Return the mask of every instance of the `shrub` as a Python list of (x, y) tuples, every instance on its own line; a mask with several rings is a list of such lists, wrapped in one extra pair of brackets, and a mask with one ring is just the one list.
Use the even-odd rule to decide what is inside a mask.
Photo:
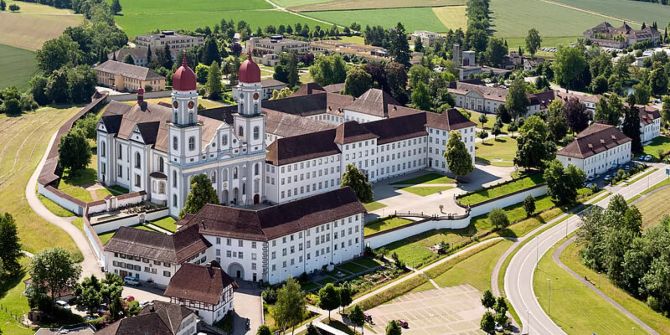
[(509, 220), (506, 213), (503, 209), (498, 208), (494, 208), (489, 214), (489, 219), (492, 224), (498, 229), (504, 228), (508, 226), (509, 224)]
[(277, 299), (277, 293), (275, 289), (271, 287), (269, 287), (264, 290), (261, 295), (264, 301), (267, 303), (272, 305), (272, 304), (276, 303)]

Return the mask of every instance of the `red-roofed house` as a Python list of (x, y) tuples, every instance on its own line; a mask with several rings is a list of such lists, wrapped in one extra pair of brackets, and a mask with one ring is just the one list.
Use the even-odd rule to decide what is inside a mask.
[(606, 172), (611, 169), (623, 164), (628, 163), (631, 159), (631, 139), (614, 126), (600, 123), (594, 123), (578, 134), (575, 140), (557, 152), (557, 159), (566, 167), (571, 164), (583, 170), (587, 177), (592, 177)]

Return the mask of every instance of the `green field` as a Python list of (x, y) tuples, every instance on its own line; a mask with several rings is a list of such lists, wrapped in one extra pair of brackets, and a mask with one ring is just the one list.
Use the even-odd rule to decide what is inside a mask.
[(395, 8), (430, 7), (455, 6), (465, 6), (466, 0), (387, 0), (383, 1), (375, 0), (278, 0), (275, 2), (281, 6), (292, 8), (292, 10), (305, 12), (310, 11), (347, 10), (366, 9)]
[(510, 167), (514, 166), (514, 157), (516, 156), (517, 148), (517, 143), (516, 139), (509, 137), (500, 137), (496, 139), (489, 139), (484, 142), (476, 143), (476, 161), (481, 164), (505, 167)]
[(0, 89), (11, 86), (15, 86), (21, 89), (27, 88), (28, 82), (37, 69), (36, 66), (35, 53), (30, 51), (0, 44), (0, 73), (3, 73), (0, 77)]
[(243, 20), (250, 24), (254, 32), (257, 27), (265, 27), (270, 24), (277, 25), (284, 24), (307, 23), (312, 29), (315, 25), (328, 26), (326, 24), (275, 9), (267, 2), (262, 0), (232, 1), (196, 0), (185, 2), (181, 2), (158, 0), (138, 0), (130, 2), (123, 2), (123, 16), (116, 16), (116, 21), (131, 38), (141, 34), (145, 34), (157, 29), (169, 30), (184, 29), (192, 29), (208, 26), (213, 27), (223, 19), (237, 21)]
[(428, 185), (426, 186), (411, 186), (398, 188), (398, 189), (423, 197), (442, 192), (454, 188), (454, 186), (432, 186)]
[(670, 198), (670, 187), (665, 187), (647, 195), (647, 196), (636, 202), (634, 204), (641, 212), (643, 220), (643, 228), (647, 228), (659, 223), (662, 218), (666, 215), (670, 215), (670, 207), (667, 203)]
[(416, 177), (395, 182), (391, 183), (391, 185), (406, 185), (427, 184), (452, 184), (456, 182), (453, 178), (436, 173), (427, 173), (427, 174)]
[(551, 248), (542, 258), (534, 274), (534, 291), (542, 307), (557, 324), (568, 334), (629, 334), (633, 328), (640, 328), (638, 326), (591, 290), (557, 265), (551, 258), (555, 248)]
[(151, 225), (152, 224), (173, 233), (177, 231), (176, 220), (173, 218), (168, 216), (168, 217), (163, 218), (156, 221), (151, 222)]
[[(556, 2), (575, 7), (587, 11), (596, 12), (606, 16), (622, 19), (636, 27), (643, 22), (649, 23), (657, 21), (660, 29), (667, 23), (670, 17), (670, 6), (647, 2), (626, 0), (553, 0)], [(613, 23), (612, 20), (607, 20)]]
[(412, 32), (415, 30), (428, 30), (436, 32), (445, 32), (447, 29), (430, 7), (417, 7), (415, 8), (381, 9), (328, 11), (310, 12), (304, 14), (306, 15), (327, 21), (347, 26), (354, 22), (361, 24), (364, 28), (367, 25), (379, 25), (388, 28), (395, 27), (398, 22), (402, 22), (407, 32)]
[(660, 136), (655, 138), (648, 144), (643, 147), (644, 154), (651, 155), (657, 159), (659, 159), (664, 155), (670, 152), (670, 138), (664, 136)]

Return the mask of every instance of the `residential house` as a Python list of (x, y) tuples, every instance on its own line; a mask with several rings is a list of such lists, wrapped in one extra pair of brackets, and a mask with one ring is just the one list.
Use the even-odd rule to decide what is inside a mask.
[(556, 153), (557, 159), (566, 167), (571, 164), (583, 170), (588, 178), (597, 176), (621, 165), (627, 163), (631, 160), (631, 139), (614, 126), (600, 123), (593, 123), (586, 129), (579, 133), (573, 141)]
[(161, 91), (165, 89), (166, 81), (165, 77), (158, 74), (151, 69), (142, 66), (134, 65), (112, 60), (109, 60), (93, 68), (94, 69), (98, 85), (108, 87), (118, 91), (123, 91), (136, 92), (140, 90), (157, 91)]
[(590, 41), (595, 45), (610, 48), (623, 49), (634, 45), (637, 43), (648, 42), (654, 46), (660, 43), (661, 33), (655, 28), (651, 26), (647, 26), (642, 29), (634, 29), (625, 22), (619, 28), (615, 28), (609, 22), (605, 22), (585, 31), (584, 36), (586, 40)]
[(142, 308), (138, 315), (121, 319), (103, 328), (95, 333), (97, 335), (120, 335), (143, 334), (178, 335), (194, 335), (198, 333), (198, 319), (195, 313), (186, 307), (176, 304), (159, 301), (154, 301)]
[(638, 106), (639, 110), (640, 124), (640, 133), (641, 143), (647, 143), (651, 141), (655, 138), (661, 135), (660, 133), (661, 127), (661, 116), (660, 111), (656, 108), (652, 106)]

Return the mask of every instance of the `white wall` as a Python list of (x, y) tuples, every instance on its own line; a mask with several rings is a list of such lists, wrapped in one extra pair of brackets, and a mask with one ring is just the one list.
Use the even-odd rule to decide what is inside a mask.
[[(96, 224), (92, 226), (97, 234), (102, 234), (108, 232), (117, 230), (121, 227), (128, 227), (136, 225), (140, 223), (140, 216), (141, 215), (137, 214), (132, 216), (122, 218), (117, 220), (113, 220), (106, 222)], [(151, 221), (159, 219), (165, 217), (169, 215), (169, 209), (163, 209), (157, 211), (151, 212), (147, 212), (145, 216), (145, 221)]]
[(411, 237), (431, 230), (444, 229), (461, 229), (467, 227), (470, 223), (470, 217), (456, 220), (432, 220), (407, 226), (396, 230), (391, 230), (379, 233), (365, 238), (365, 244), (373, 249), (375, 249), (391, 243)]
[(48, 188), (38, 183), (38, 192), (47, 198), (53, 201), (58, 204), (62, 207), (67, 209), (79, 216), (83, 215), (84, 208), (78, 204), (63, 197), (53, 192)]
[(534, 188), (530, 189), (504, 197), (491, 201), (475, 206), (471, 207), (471, 217), (476, 217), (485, 214), (489, 213), (492, 209), (499, 208), (503, 208), (520, 203), (529, 195), (531, 195), (536, 198), (547, 194), (548, 189), (546, 185), (541, 185)]

